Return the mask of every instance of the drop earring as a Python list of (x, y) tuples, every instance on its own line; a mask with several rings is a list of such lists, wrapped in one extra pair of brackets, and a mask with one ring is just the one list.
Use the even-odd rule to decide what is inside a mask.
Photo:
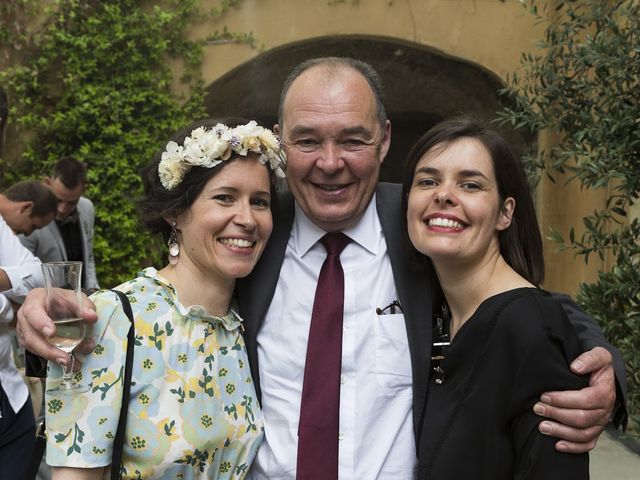
[(169, 264), (173, 265), (177, 264), (178, 258), (180, 252), (180, 248), (178, 242), (177, 236), (176, 223), (172, 221), (172, 227), (169, 238), (167, 243), (169, 252)]

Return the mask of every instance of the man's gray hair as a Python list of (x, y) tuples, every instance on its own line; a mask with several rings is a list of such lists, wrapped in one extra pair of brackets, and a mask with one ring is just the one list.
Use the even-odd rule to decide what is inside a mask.
[(339, 74), (346, 70), (352, 70), (360, 73), (370, 86), (373, 94), (376, 106), (378, 121), (383, 130), (387, 119), (385, 108), (382, 99), (383, 88), (381, 79), (378, 73), (370, 64), (363, 61), (348, 57), (319, 57), (307, 60), (297, 65), (286, 78), (281, 91), (278, 115), (278, 120), (282, 129), (284, 118), (284, 104), (288, 91), (292, 84), (301, 74), (310, 69), (316, 67), (321, 67), (326, 71), (332, 74)]

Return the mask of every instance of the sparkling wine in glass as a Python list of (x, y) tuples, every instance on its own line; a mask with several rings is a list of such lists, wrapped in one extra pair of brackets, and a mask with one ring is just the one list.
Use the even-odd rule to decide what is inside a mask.
[(76, 346), (81, 343), (85, 336), (86, 332), (86, 324), (83, 318), (73, 318), (73, 317), (54, 321), (56, 328), (56, 332), (54, 336), (48, 339), (51, 344), (67, 353), (71, 353)]
[(86, 333), (86, 324), (82, 316), (81, 282), (82, 262), (67, 261), (69, 262), (49, 262), (42, 265), (44, 275), (46, 295), (46, 311), (55, 324), (56, 328), (55, 335), (48, 339), (49, 343), (70, 354), (70, 361), (65, 364), (63, 378), (60, 384), (47, 390), (47, 393), (55, 395), (65, 395), (87, 391), (89, 387), (76, 382), (73, 376), (74, 359), (72, 351), (84, 338)]

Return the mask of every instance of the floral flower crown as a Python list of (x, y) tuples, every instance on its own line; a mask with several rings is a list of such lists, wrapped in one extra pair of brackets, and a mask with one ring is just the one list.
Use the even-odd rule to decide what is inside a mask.
[(171, 191), (178, 186), (192, 167), (197, 166), (208, 168), (212, 168), (229, 159), (234, 154), (245, 156), (249, 153), (260, 154), (259, 161), (264, 165), (268, 165), (278, 177), (285, 178), (286, 155), (280, 146), (279, 140), (271, 130), (258, 126), (254, 120), (249, 123), (232, 128), (220, 123), (209, 129), (205, 127), (199, 127), (193, 130), (190, 135), (185, 138), (182, 147), (172, 140), (168, 143), (165, 150), (162, 154), (158, 169), (160, 180), (164, 188)]

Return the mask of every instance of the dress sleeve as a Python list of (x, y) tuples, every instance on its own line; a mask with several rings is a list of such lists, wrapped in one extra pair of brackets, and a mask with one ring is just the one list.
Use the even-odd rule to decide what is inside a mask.
[[(45, 407), (47, 437), (46, 460), (49, 465), (88, 468), (107, 466), (111, 463), (113, 445), (121, 406), (127, 338), (127, 334), (130, 324), (115, 293), (108, 291), (100, 291), (92, 296), (99, 318), (92, 329), (87, 335), (96, 338), (96, 346), (93, 352), (87, 355), (76, 355), (82, 363), (81, 370), (75, 375), (79, 382), (91, 384), (88, 392), (65, 396), (45, 394)], [(58, 364), (50, 362), (47, 380), (47, 389), (62, 378), (62, 369)]]
[(570, 480), (581, 480), (589, 478), (588, 454), (574, 454), (562, 453), (554, 450), (557, 439), (540, 434), (537, 427), (542, 418), (534, 414), (532, 409), (542, 392), (553, 390), (571, 390), (584, 388), (588, 383), (588, 379), (571, 373), (569, 363), (580, 351), (580, 342), (564, 314), (558, 311), (559, 308), (543, 309), (540, 313), (546, 321), (542, 331), (530, 340), (522, 355), (514, 384), (510, 405), (511, 430), (516, 458), (514, 479), (521, 480), (555, 479)]

